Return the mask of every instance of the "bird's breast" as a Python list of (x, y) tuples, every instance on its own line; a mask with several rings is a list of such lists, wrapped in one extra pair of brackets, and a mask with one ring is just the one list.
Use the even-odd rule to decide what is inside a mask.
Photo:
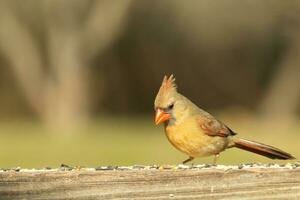
[(216, 154), (222, 151), (226, 148), (228, 142), (227, 138), (221, 137), (216, 136), (216, 137), (209, 136), (204, 133), (202, 129), (198, 126), (197, 121), (193, 118), (186, 120), (179, 124), (169, 125), (165, 127), (165, 131), (168, 139), (173, 146), (184, 153), (190, 156), (195, 157), (207, 156)]

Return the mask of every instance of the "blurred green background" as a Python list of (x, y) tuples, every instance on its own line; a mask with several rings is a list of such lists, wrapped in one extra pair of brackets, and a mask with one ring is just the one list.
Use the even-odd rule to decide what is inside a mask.
[[(153, 122), (153, 102), (164, 75), (175, 74), (178, 86), (178, 90), (202, 108), (208, 111), (237, 132), (243, 137), (272, 145), (287, 151), (299, 159), (300, 124), (299, 116), (300, 108), (300, 2), (291, 0), (283, 1), (240, 1), (236, 0), (222, 1), (191, 1), (169, 0), (162, 1), (128, 0), (119, 1), (105, 0), (26, 0), (0, 0), (0, 168), (20, 166), (28, 168), (37, 167), (56, 167), (63, 163), (75, 166), (124, 165), (145, 164), (177, 164), (187, 158), (171, 146), (165, 136), (162, 126), (156, 127)], [(220, 155), (219, 164), (234, 164), (252, 162), (274, 162), (266, 158), (234, 149), (230, 149)], [(211, 163), (213, 158), (197, 158), (193, 163)]]

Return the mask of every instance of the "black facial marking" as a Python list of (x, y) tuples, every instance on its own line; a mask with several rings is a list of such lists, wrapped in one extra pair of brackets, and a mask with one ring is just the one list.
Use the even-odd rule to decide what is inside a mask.
[(168, 108), (169, 110), (173, 109), (174, 105), (174, 103), (173, 103), (169, 105)]

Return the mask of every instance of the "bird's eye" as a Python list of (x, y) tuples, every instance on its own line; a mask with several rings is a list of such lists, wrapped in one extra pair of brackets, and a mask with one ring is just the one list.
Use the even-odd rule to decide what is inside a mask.
[(168, 107), (168, 109), (172, 109), (174, 106), (173, 102), (172, 105), (171, 103)]

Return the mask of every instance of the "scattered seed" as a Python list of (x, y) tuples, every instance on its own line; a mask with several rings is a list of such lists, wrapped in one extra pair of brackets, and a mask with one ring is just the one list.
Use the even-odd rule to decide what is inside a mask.
[(133, 165), (133, 169), (144, 169), (145, 167), (146, 166), (140, 165)]

